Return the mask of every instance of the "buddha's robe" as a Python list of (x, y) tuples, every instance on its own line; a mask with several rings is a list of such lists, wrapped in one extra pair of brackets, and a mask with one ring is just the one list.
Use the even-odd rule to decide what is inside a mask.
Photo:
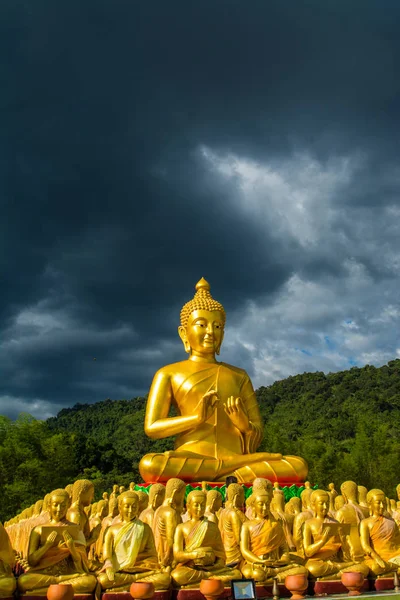
[(15, 564), (15, 555), (8, 535), (2, 524), (0, 522), (0, 598), (11, 597), (16, 589), (16, 582), (12, 570)]
[(157, 509), (154, 516), (153, 525), (153, 531), (156, 550), (160, 564), (165, 567), (169, 566), (174, 567), (173, 552), (173, 543), (174, 533), (177, 527), (182, 521), (181, 516), (177, 510), (168, 505), (168, 499)]
[[(75, 593), (80, 594), (91, 593), (94, 589), (96, 585), (96, 580), (95, 576), (89, 573), (89, 565), (86, 550), (86, 539), (81, 531), (77, 537), (73, 539), (76, 551), (79, 557), (78, 563), (75, 563), (68, 549), (65, 544), (55, 546), (49, 549), (37, 565), (31, 567), (22, 575), (18, 578), (18, 588), (21, 593), (27, 593), (34, 592), (38, 595), (46, 595), (48, 586), (52, 584), (69, 583), (73, 586)], [(63, 521), (58, 525), (73, 525), (73, 523), (67, 521)], [(31, 532), (31, 537), (38, 529), (40, 534), (40, 528), (37, 528)]]
[[(101, 588), (116, 591), (128, 591), (131, 584), (136, 581), (153, 583), (156, 590), (168, 589), (170, 582), (170, 574), (162, 572), (158, 560), (152, 532), (149, 526), (138, 519), (122, 524), (114, 535), (112, 556), (106, 559), (103, 569), (98, 578)], [(105, 570), (111, 566), (115, 573), (114, 581), (110, 581)], [(107, 536), (111, 534), (109, 529)], [(107, 546), (107, 538), (104, 545)]]
[[(204, 516), (203, 519), (194, 522), (188, 533), (183, 529), (184, 535), (184, 551), (191, 552), (201, 548), (212, 548), (215, 556), (214, 562), (205, 564), (203, 558), (197, 561), (189, 560), (178, 564), (170, 575), (177, 586), (197, 586), (201, 580), (210, 578), (226, 581), (233, 579), (241, 578), (241, 574), (238, 569), (226, 567), (225, 562), (225, 553), (220, 533), (218, 527), (215, 523), (209, 522)], [(187, 524), (181, 524), (181, 528), (187, 527)]]
[(240, 547), (240, 532), (242, 524), (248, 519), (243, 512), (238, 509), (230, 508), (232, 509), (225, 509), (222, 514), (218, 524), (226, 556), (226, 563), (230, 566), (236, 566), (241, 562), (242, 558)]
[[(193, 415), (197, 405), (203, 396), (212, 389), (216, 390), (220, 398), (214, 412), (206, 422), (178, 435), (175, 442), (175, 451), (145, 455), (138, 466), (144, 481), (166, 481), (172, 477), (177, 477), (185, 481), (224, 481), (226, 476), (234, 474), (240, 482), (248, 482), (257, 477), (264, 477), (274, 481), (280, 479), (290, 483), (304, 481), (308, 470), (305, 461), (298, 457), (256, 452), (262, 438), (263, 426), (255, 394), (250, 380), (245, 371), (224, 363), (213, 363), (197, 362), (188, 360), (165, 367), (155, 375), (153, 385), (157, 385), (158, 379), (165, 377), (164, 372), (172, 372), (168, 401), (175, 405), (180, 415), (184, 416)], [(250, 422), (250, 431), (244, 434), (239, 431), (225, 412), (223, 404), (230, 396), (241, 398)]]
[[(313, 577), (331, 580), (340, 579), (343, 572), (349, 571), (363, 573), (366, 577), (369, 572), (368, 566), (363, 562), (357, 563), (353, 561), (346, 561), (343, 555), (343, 545), (345, 549), (348, 543), (346, 537), (338, 534), (329, 538), (323, 547), (306, 560), (305, 566)], [(322, 522), (319, 530), (312, 529), (313, 545), (322, 539), (324, 525)], [(328, 517), (324, 523), (339, 523)], [(310, 527), (314, 519), (305, 523), (305, 527)]]
[(373, 558), (367, 558), (365, 561), (374, 575), (379, 575), (383, 573), (395, 570), (395, 566), (400, 567), (400, 533), (399, 528), (394, 520), (383, 516), (381, 517), (369, 517), (374, 520), (373, 525), (369, 531), (371, 548), (387, 563), (387, 568), (383, 568), (378, 565)]
[[(258, 557), (261, 560), (268, 560), (276, 562), (280, 561), (283, 555), (287, 555), (289, 551), (282, 526), (279, 522), (273, 518), (249, 521), (244, 526), (248, 532), (250, 542), (248, 550)], [(278, 578), (278, 582), (283, 582), (286, 576), (294, 574), (306, 574), (307, 570), (302, 566), (292, 560), (283, 565), (275, 566), (265, 566), (249, 562), (244, 558), (240, 567), (241, 571), (245, 578), (253, 578), (257, 581), (267, 584), (272, 583), (274, 578)]]
[(349, 542), (349, 552), (345, 552), (345, 558), (351, 560), (358, 562), (361, 562), (364, 558), (364, 553), (361, 544), (359, 529), (361, 521), (365, 518), (364, 513), (359, 506), (353, 503), (346, 503), (336, 514), (336, 520), (340, 522), (351, 526), (350, 534), (348, 538)]

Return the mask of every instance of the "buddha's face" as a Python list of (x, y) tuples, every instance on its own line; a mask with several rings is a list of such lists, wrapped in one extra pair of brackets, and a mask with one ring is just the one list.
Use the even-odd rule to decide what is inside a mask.
[(186, 327), (179, 327), (179, 334), (185, 346), (186, 350), (190, 349), (191, 353), (198, 356), (209, 355), (213, 355), (218, 352), (222, 343), (224, 331), (223, 319), (221, 311), (196, 310), (190, 314)]
[(315, 495), (312, 502), (312, 507), (315, 512), (317, 517), (322, 518), (322, 519), (326, 517), (329, 511), (329, 496), (327, 492), (322, 492)]
[(154, 511), (155, 510), (160, 506), (161, 506), (163, 502), (165, 497), (165, 493), (156, 492), (152, 498), (151, 505)]
[(218, 497), (217, 495), (213, 501), (212, 506), (212, 508), (213, 512), (217, 512), (222, 506), (222, 497), (219, 493)]
[(187, 510), (190, 517), (195, 519), (199, 519), (204, 516), (206, 504), (206, 498), (202, 495), (193, 495), (187, 504)]
[(123, 521), (128, 522), (132, 521), (135, 519), (138, 512), (138, 499), (128, 497), (123, 499), (121, 503), (119, 508), (121, 517)]
[(257, 494), (254, 500), (253, 504), (253, 508), (258, 518), (264, 518), (269, 515), (270, 509), (271, 499), (271, 495), (265, 493), (263, 494)]
[(384, 511), (386, 507), (386, 498), (384, 494), (385, 493), (378, 492), (374, 494), (373, 495), (369, 502), (369, 506), (371, 511), (374, 516), (382, 516)]
[(182, 490), (175, 490), (172, 497), (171, 506), (180, 513), (183, 509), (184, 505), (185, 493), (186, 491), (184, 487)]
[(86, 491), (81, 494), (80, 498), (80, 502), (84, 507), (88, 507), (92, 502), (94, 498), (94, 487), (89, 487)]
[(69, 505), (69, 500), (66, 496), (60, 495), (55, 495), (51, 497), (50, 502), (49, 513), (50, 511), (51, 520), (55, 522), (60, 522), (66, 516)]
[(118, 493), (118, 489), (119, 489), (118, 485), (114, 485), (113, 488), (113, 493)]
[(244, 494), (244, 490), (242, 488), (241, 491), (234, 496), (232, 500), (232, 505), (237, 508), (242, 508), (244, 504), (245, 500)]

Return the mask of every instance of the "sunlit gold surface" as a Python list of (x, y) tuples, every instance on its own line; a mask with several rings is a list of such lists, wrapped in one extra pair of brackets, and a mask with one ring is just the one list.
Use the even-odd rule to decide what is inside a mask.
[(11, 570), (15, 562), (15, 557), (12, 548), (10, 540), (6, 531), (2, 524), (0, 524), (0, 598), (3, 598), (12, 596), (16, 588), (16, 581)]
[(244, 491), (241, 485), (237, 484), (232, 484), (228, 487), (227, 496), (229, 503), (229, 507), (224, 509), (221, 513), (219, 519), (219, 527), (226, 555), (226, 561), (228, 565), (237, 565), (241, 562), (240, 541), (240, 534), (243, 523), (248, 519), (241, 510), (244, 503)]
[(197, 586), (201, 580), (210, 578), (227, 581), (241, 577), (239, 569), (231, 569), (225, 566), (225, 554), (218, 526), (204, 517), (206, 502), (206, 492), (195, 490), (188, 495), (187, 504), (189, 519), (186, 523), (179, 524), (175, 532), (173, 549), (174, 559), (177, 564), (171, 574), (176, 586)]
[[(224, 336), (225, 314), (223, 307), (211, 297), (208, 283), (203, 279), (198, 282), (194, 299), (185, 305), (181, 313), (181, 326), (177, 329), (190, 359), (161, 368), (155, 375), (148, 398), (145, 421), (145, 433), (154, 440), (176, 435), (175, 450), (170, 452), (149, 454), (142, 458), (139, 468), (145, 482), (166, 481), (171, 477), (178, 477), (187, 482), (196, 481), (223, 481), (227, 475), (235, 474), (239, 482), (250, 482), (256, 477), (266, 477), (273, 481), (279, 480), (291, 483), (304, 481), (307, 474), (307, 464), (300, 457), (255, 452), (261, 443), (263, 427), (255, 394), (250, 379), (244, 370), (216, 360)], [(178, 416), (168, 417), (171, 404), (177, 409)]]
[(139, 499), (135, 492), (128, 491), (122, 493), (118, 498), (118, 505), (121, 518), (121, 522), (110, 527), (106, 532), (103, 552), (104, 566), (98, 577), (102, 589), (118, 592), (123, 591), (128, 591), (131, 584), (135, 582), (152, 582), (156, 590), (167, 589), (170, 583), (170, 577), (168, 573), (162, 572), (158, 560), (152, 531), (149, 525), (139, 520), (136, 516), (138, 511)]

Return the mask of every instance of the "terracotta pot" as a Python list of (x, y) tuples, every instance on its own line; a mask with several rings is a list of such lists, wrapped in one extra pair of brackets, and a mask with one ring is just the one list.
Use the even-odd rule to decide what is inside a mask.
[(200, 581), (200, 592), (205, 596), (206, 600), (214, 600), (221, 596), (224, 590), (224, 582), (220, 580), (214, 579), (205, 579)]
[(74, 590), (72, 584), (53, 584), (49, 586), (47, 592), (47, 596), (48, 600), (72, 600), (74, 597)]
[(341, 576), (341, 581), (345, 587), (349, 590), (348, 596), (360, 596), (364, 581), (364, 574), (357, 572), (344, 572)]
[(288, 575), (285, 580), (285, 587), (292, 593), (291, 600), (300, 600), (304, 598), (308, 587), (308, 578), (307, 574), (298, 574), (296, 575)]
[(154, 584), (150, 582), (133, 582), (130, 587), (130, 593), (133, 599), (135, 600), (148, 599), (153, 597), (155, 592)]

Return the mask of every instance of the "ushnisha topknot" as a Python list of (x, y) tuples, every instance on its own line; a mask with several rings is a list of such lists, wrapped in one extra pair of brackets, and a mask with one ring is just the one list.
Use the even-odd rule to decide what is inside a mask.
[(222, 316), (223, 325), (225, 325), (226, 315), (224, 307), (210, 295), (210, 284), (202, 277), (195, 286), (196, 292), (192, 300), (186, 303), (183, 307), (180, 314), (181, 326), (186, 327), (191, 313), (196, 310), (220, 311)]

